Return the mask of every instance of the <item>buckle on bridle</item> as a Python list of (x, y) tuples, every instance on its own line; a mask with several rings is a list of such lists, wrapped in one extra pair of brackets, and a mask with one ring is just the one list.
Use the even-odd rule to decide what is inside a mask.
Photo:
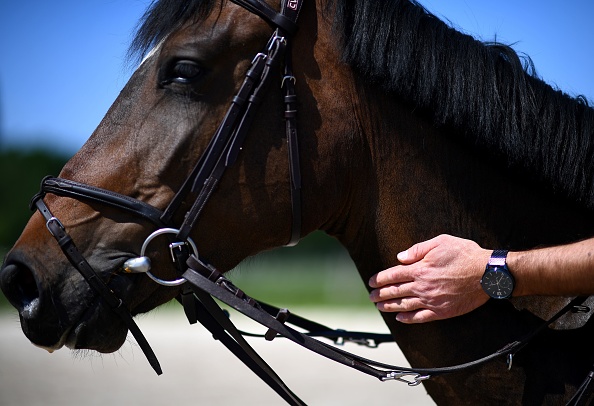
[(190, 245), (186, 242), (174, 242), (170, 244), (169, 243), (169, 248), (171, 257), (173, 262), (177, 262), (176, 257), (175, 251), (178, 250), (176, 251), (182, 252), (186, 246)]
[[(422, 381), (430, 379), (432, 377), (429, 375), (423, 375), (419, 373), (412, 371), (393, 371), (386, 374), (386, 376), (381, 378), (382, 381), (395, 380), (406, 383), (409, 386), (416, 386), (422, 383)], [(405, 379), (405, 377), (412, 377), (412, 379)]]
[[(355, 344), (369, 348), (376, 348), (380, 345), (374, 340), (369, 338), (358, 338), (350, 337), (346, 335), (336, 337), (334, 344), (338, 346), (343, 346), (346, 342)], [(347, 334), (347, 331), (343, 329), (336, 329), (336, 332)]]
[(287, 42), (285, 37), (283, 36), (276, 35), (272, 37), (271, 36), (269, 43), (267, 47), (267, 51), (269, 52), (274, 48), (275, 44), (279, 44), (286, 45)]
[(296, 80), (295, 76), (291, 75), (284, 75), (281, 81), (281, 88), (284, 88), (285, 84), (285, 82), (290, 81), (294, 85), (296, 84)]
[(54, 238), (58, 238), (58, 237), (55, 232), (51, 229), (54, 227), (52, 227), (51, 223), (55, 223), (59, 228), (61, 231), (65, 232), (66, 230), (65, 228), (59, 219), (53, 216), (51, 218), (47, 220), (46, 225), (46, 227), (50, 233)]

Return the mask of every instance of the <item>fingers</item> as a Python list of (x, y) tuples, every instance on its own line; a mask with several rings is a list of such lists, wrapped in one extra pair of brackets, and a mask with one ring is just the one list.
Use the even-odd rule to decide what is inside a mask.
[(381, 271), (370, 278), (369, 285), (372, 289), (370, 298), (381, 312), (398, 312), (396, 319), (404, 323), (419, 323), (453, 317), (469, 312), (486, 301), (485, 295), (479, 284), (482, 260), (484, 255), (489, 255), (488, 251), (482, 249), (475, 242), (444, 234), (417, 244), (398, 254), (400, 265)]
[(441, 239), (448, 236), (442, 235), (431, 239), (420, 243), (414, 244), (413, 246), (397, 255), (397, 259), (404, 264), (410, 264), (421, 260), (432, 250), (439, 245)]
[(405, 298), (395, 299), (376, 303), (378, 310), (382, 312), (386, 312), (397, 313), (395, 317), (397, 321), (407, 324), (425, 323), (426, 322), (433, 321), (445, 318), (444, 316), (437, 313), (434, 310), (424, 307), (417, 298), (407, 297)]
[(402, 266), (396, 266), (379, 272), (371, 277), (369, 281), (369, 286), (372, 288), (378, 288), (383, 286), (396, 284), (408, 282), (413, 281), (409, 270)]
[[(406, 267), (396, 266), (382, 271), (372, 276), (369, 281), (369, 286), (373, 288), (377, 288), (385, 285), (406, 282), (411, 280), (411, 276), (406, 273)], [(434, 239), (423, 242), (414, 245), (407, 250), (399, 253), (397, 257), (400, 262), (405, 265), (409, 265), (420, 260), (432, 249), (436, 246), (435, 237)]]
[[(369, 281), (369, 287), (376, 288), (386, 285), (411, 281), (412, 279), (410, 272), (412, 272), (405, 266), (394, 266), (396, 267), (389, 268), (372, 276)], [(397, 257), (400, 262), (405, 265), (409, 265), (417, 262), (421, 260), (432, 250), (439, 245), (440, 241), (444, 237), (443, 235), (414, 245), (407, 250), (399, 253)]]
[(377, 303), (389, 300), (407, 297), (412, 295), (408, 284), (404, 283), (398, 283), (394, 284), (391, 284), (380, 287), (371, 291), (369, 297), (372, 302)]
[(411, 324), (424, 323), (441, 319), (437, 314), (432, 311), (428, 309), (420, 309), (420, 310), (408, 312), (401, 312), (396, 315), (396, 320), (405, 324)]
[(409, 297), (402, 297), (388, 300), (381, 301), (376, 303), (377, 309), (382, 312), (408, 312), (417, 310), (424, 307), (420, 302), (419, 298)]

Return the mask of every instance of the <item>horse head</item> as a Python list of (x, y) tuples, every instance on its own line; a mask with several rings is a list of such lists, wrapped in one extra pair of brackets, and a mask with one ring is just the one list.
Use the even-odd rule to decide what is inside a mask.
[[(255, 56), (274, 45), (268, 42), (273, 29), (260, 17), (235, 4), (225, 2), (217, 6), (196, 0), (187, 8), (181, 5), (174, 12), (158, 2), (142, 28), (138, 38), (140, 48), (154, 46), (133, 75), (98, 127), (80, 151), (66, 165), (58, 177), (134, 198), (163, 212), (191, 173), (226, 114), (243, 82)], [(225, 271), (230, 269), (247, 256), (288, 242), (292, 233), (291, 181), (280, 80), (280, 66), (272, 66), (273, 85), (261, 94), (260, 114), (255, 117), (234, 164), (230, 165), (191, 231), (191, 237), (201, 256)], [(117, 351), (126, 337), (127, 327), (103, 302), (64, 256), (46, 228), (47, 219), (35, 213), (6, 259), (1, 276), (2, 289), (19, 313), (23, 331), (34, 344), (53, 350), (65, 345), (71, 348), (88, 348), (103, 352)], [(124, 301), (132, 314), (146, 312), (176, 296), (180, 288), (162, 287), (143, 275), (122, 274), (123, 263), (138, 256), (143, 242), (155, 228), (151, 223), (99, 202), (47, 194), (44, 199), (52, 214), (59, 220), (89, 264), (114, 293)], [(176, 269), (172, 266), (166, 243), (157, 238), (145, 252), (160, 279), (176, 279)], [(311, 90), (305, 89), (306, 75), (320, 77), (312, 63), (313, 52), (311, 43), (295, 42), (293, 52), (301, 55), (295, 63), (304, 97), (313, 97)], [(190, 192), (171, 219), (174, 224), (181, 224), (196, 195)], [(300, 132), (313, 134), (318, 123), (312, 110), (310, 124), (301, 127)], [(316, 142), (303, 142), (302, 148), (317, 148)], [(311, 6), (307, 20), (316, 19)]]

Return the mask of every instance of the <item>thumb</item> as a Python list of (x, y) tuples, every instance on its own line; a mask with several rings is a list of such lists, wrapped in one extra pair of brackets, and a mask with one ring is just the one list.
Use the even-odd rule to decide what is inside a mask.
[(412, 246), (406, 250), (401, 252), (397, 254), (397, 258), (401, 263), (405, 264), (409, 264), (420, 261), (422, 259), (433, 249), (438, 245), (435, 237), (433, 239), (418, 243)]

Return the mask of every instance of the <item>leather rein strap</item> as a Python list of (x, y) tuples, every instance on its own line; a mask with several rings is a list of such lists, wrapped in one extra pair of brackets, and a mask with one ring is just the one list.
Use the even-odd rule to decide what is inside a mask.
[[(436, 368), (408, 368), (378, 362), (360, 357), (311, 338), (311, 334), (301, 333), (286, 325), (292, 322), (291, 316), (286, 309), (279, 309), (260, 303), (247, 295), (235, 286), (210, 264), (206, 264), (196, 257), (192, 255), (187, 262), (188, 268), (183, 275), (197, 295), (200, 292), (207, 292), (210, 296), (214, 297), (269, 329), (264, 338), (271, 340), (278, 335), (282, 336), (316, 353), (375, 377), (383, 381), (394, 380), (405, 382), (410, 386), (414, 386), (431, 377), (460, 371), (481, 365), (500, 357), (507, 356), (509, 369), (511, 368), (513, 355), (525, 347), (528, 343), (548, 326), (570, 311), (575, 311), (588, 298), (584, 296), (577, 297), (564, 307), (548, 320), (544, 321), (527, 335), (506, 345), (499, 350), (482, 358), (466, 363), (453, 366)], [(356, 337), (356, 333), (344, 332), (344, 337)], [(319, 335), (327, 338), (331, 337), (322, 330)], [(303, 328), (303, 324), (298, 322), (293, 324)], [(371, 338), (368, 333), (364, 333), (364, 338)], [(278, 312), (274, 317), (273, 310)], [(383, 337), (378, 337), (381, 343)], [(230, 323), (227, 318), (226, 324)]]

